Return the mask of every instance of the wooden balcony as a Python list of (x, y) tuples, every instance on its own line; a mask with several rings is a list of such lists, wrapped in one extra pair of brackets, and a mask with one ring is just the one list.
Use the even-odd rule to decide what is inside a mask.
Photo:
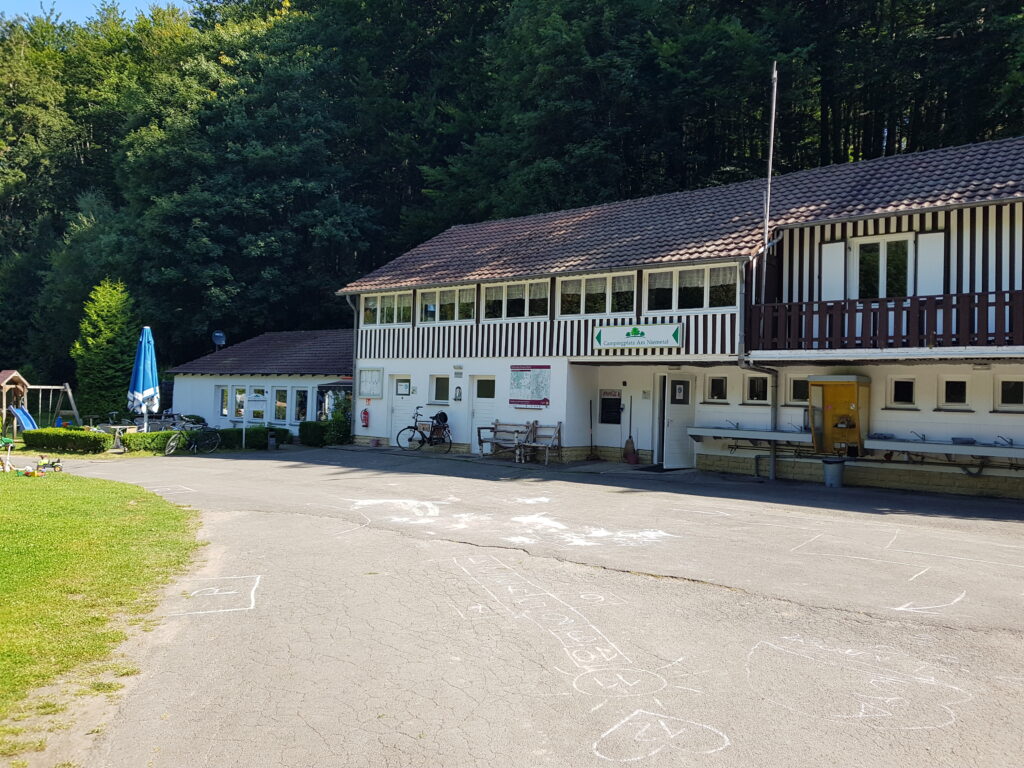
[(747, 344), (749, 350), (805, 350), (1015, 346), (1024, 345), (1024, 291), (995, 291), (989, 292), (878, 299), (824, 301), (754, 305), (748, 313)]

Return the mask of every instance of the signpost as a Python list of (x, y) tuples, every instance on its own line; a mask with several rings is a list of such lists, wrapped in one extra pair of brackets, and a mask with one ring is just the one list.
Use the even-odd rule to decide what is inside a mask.
[(682, 324), (673, 324), (604, 326), (596, 328), (594, 332), (594, 349), (625, 348), (654, 348), (677, 347), (682, 346)]

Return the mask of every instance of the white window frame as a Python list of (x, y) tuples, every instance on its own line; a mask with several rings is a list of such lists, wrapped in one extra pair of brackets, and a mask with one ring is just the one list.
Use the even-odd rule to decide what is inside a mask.
[[(716, 403), (727, 404), (729, 401), (729, 377), (726, 375), (707, 375), (705, 383), (705, 393), (704, 402), (709, 403)], [(726, 383), (725, 396), (724, 398), (716, 399), (711, 396), (711, 381), (714, 379), (724, 379)]]
[[(466, 325), (475, 323), (477, 313), (481, 310), (480, 302), (477, 302), (476, 285), (451, 285), (440, 287), (430, 287), (419, 290), (414, 303), (413, 312), (416, 319), (417, 325)], [(439, 319), (440, 307), (440, 294), (446, 291), (455, 291), (455, 318), (450, 320), (443, 320)], [(422, 319), (423, 294), (436, 294), (435, 311), (435, 317), (432, 321)], [(474, 311), (473, 317), (461, 317), (459, 293), (466, 290), (472, 291), (472, 303)]]
[(801, 400), (795, 398), (793, 394), (793, 383), (797, 381), (808, 381), (808, 375), (791, 375), (786, 378), (786, 393), (785, 402), (788, 404), (802, 407), (808, 405), (810, 392), (808, 383), (808, 398)]
[[(531, 322), (544, 321), (549, 318), (551, 303), (555, 298), (551, 296), (550, 283), (548, 279), (542, 280), (519, 280), (502, 283), (490, 283), (481, 285), (481, 296), (478, 308), (481, 323), (512, 322)], [(544, 314), (531, 316), (529, 312), (530, 296), (530, 285), (544, 284), (547, 292), (548, 307)], [(507, 316), (508, 288), (512, 285), (524, 285), (524, 316), (511, 317)], [(501, 317), (489, 318), (485, 316), (487, 290), (489, 289), (500, 288), (502, 292), (502, 312)]]
[[(365, 294), (360, 296), (360, 328), (371, 328), (410, 327), (412, 315), (411, 313), (409, 322), (398, 322), (398, 296), (408, 296), (412, 305), (412, 314), (417, 311), (416, 302), (412, 302), (412, 291), (402, 291), (400, 292), (389, 292)], [(394, 315), (395, 321), (388, 323), (380, 323), (382, 298), (386, 296), (393, 297), (395, 302)], [(372, 299), (376, 301), (375, 319), (372, 323), (366, 321), (365, 316), (367, 299)]]
[[(937, 407), (942, 410), (953, 411), (953, 410), (966, 411), (971, 410), (970, 399), (970, 377), (963, 375), (940, 376), (936, 397)], [(951, 403), (946, 400), (946, 386), (948, 382), (963, 382), (965, 386), (965, 401), (962, 403)]]
[[(676, 314), (692, 314), (719, 311), (726, 311), (738, 309), (740, 272), (738, 263), (733, 262), (717, 262), (706, 265), (680, 268), (658, 269), (652, 269), (644, 271), (643, 300), (644, 314), (654, 316)], [(735, 290), (736, 302), (731, 305), (710, 307), (710, 269), (727, 267), (734, 269), (735, 281), (734, 286)], [(703, 286), (704, 294), (702, 307), (681, 309), (677, 307), (680, 276), (681, 272), (703, 271)], [(649, 309), (649, 286), (651, 274), (671, 272), (672, 276), (672, 307), (667, 309)]]
[[(265, 385), (250, 385), (248, 388), (246, 405), (248, 418), (251, 423), (256, 421), (263, 422), (268, 421), (267, 415), (268, 393), (269, 388)], [(263, 415), (260, 419), (255, 416), (256, 407), (261, 404), (258, 398), (257, 391), (262, 391), (262, 408)]]
[(231, 418), (232, 407), (231, 396), (231, 387), (228, 385), (216, 385), (214, 388), (215, 412), (218, 418)]
[[(891, 298), (901, 298), (896, 296), (888, 297), (887, 274), (888, 243), (896, 241), (906, 241), (908, 245), (907, 255), (906, 296), (916, 296), (916, 232), (905, 232), (885, 235), (863, 236), (848, 240), (846, 286), (847, 298), (851, 300), (868, 301)], [(859, 298), (859, 260), (860, 246), (872, 243), (880, 243), (879, 266), (879, 297), (871, 297)]]
[(994, 397), (995, 411), (1021, 412), (1024, 411), (1024, 404), (1012, 404), (1003, 402), (1002, 397), (1002, 386), (1004, 382), (1024, 382), (1024, 376), (1000, 376), (996, 377)]
[[(268, 411), (272, 413), (274, 417), (268, 420), (279, 423), (288, 423), (289, 411), (291, 400), (289, 394), (289, 387), (285, 386), (271, 386), (269, 389), (270, 395), (268, 398)], [(284, 408), (285, 406), (285, 414), (284, 418), (276, 418), (277, 393), (282, 391), (285, 393)]]
[[(311, 394), (311, 389), (308, 387), (291, 387), (288, 423), (299, 424), (305, 421), (315, 420), (310, 418), (311, 410), (315, 412), (315, 394)], [(298, 392), (306, 392), (306, 418), (301, 420), (295, 417), (295, 408), (298, 403)]]
[[(919, 391), (916, 378), (902, 375), (889, 376), (887, 380), (886, 403), (886, 408), (898, 410), (918, 410)], [(913, 387), (913, 402), (909, 403), (895, 401), (895, 386), (897, 382), (910, 382)]]
[[(742, 403), (746, 405), (771, 405), (771, 383), (769, 377), (763, 374), (746, 374), (743, 379)], [(760, 400), (750, 399), (750, 382), (755, 379), (765, 379), (765, 400)]]
[[(565, 319), (579, 319), (601, 317), (628, 317), (636, 315), (637, 303), (637, 281), (635, 272), (619, 272), (615, 273), (573, 275), (558, 278), (556, 285), (556, 316)], [(633, 283), (633, 305), (628, 311), (611, 311), (613, 278), (617, 277), (629, 277)], [(586, 280), (605, 279), (605, 311), (596, 313), (592, 312), (588, 313), (585, 309), (586, 299)], [(580, 313), (563, 313), (561, 306), (562, 284), (569, 281), (580, 281)]]
[[(429, 399), (428, 404), (435, 405), (447, 405), (451, 402), (452, 386), (452, 376), (449, 374), (437, 374), (429, 376)], [(448, 383), (448, 397), (442, 400), (437, 398), (436, 393), (436, 385), (439, 379), (445, 379)]]

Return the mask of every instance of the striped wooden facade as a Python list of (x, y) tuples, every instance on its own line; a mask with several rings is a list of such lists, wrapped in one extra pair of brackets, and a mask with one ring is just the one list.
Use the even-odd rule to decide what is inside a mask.
[(953, 210), (892, 216), (782, 230), (779, 241), (765, 266), (768, 274), (759, 274), (753, 282), (755, 303), (808, 302), (821, 300), (821, 244), (886, 234), (942, 232), (945, 238), (944, 294), (959, 294), (1024, 289), (1024, 202), (1017, 203), (985, 205)]
[[(716, 358), (735, 355), (737, 350), (738, 310), (733, 309), (709, 310), (700, 313), (644, 318), (627, 318), (547, 319), (495, 322), (425, 324), (414, 326), (363, 328), (357, 331), (357, 355), (360, 360), (450, 358), (456, 359), (510, 357), (521, 358), (562, 357), (600, 360), (622, 358), (678, 361), (682, 358)], [(594, 332), (600, 327), (640, 324), (683, 324), (683, 343), (681, 349), (595, 349), (593, 345)]]

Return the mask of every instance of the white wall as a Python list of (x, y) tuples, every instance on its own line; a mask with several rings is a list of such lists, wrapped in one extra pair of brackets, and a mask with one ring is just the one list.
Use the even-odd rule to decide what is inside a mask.
[[(297, 432), (298, 422), (294, 418), (294, 392), (299, 389), (308, 391), (307, 420), (316, 420), (316, 391), (318, 385), (338, 381), (339, 377), (311, 376), (228, 376), (206, 375), (176, 375), (174, 381), (173, 407), (176, 413), (202, 415), (211, 426), (225, 428), (240, 425), (238, 421), (220, 416), (216, 387), (227, 386), (230, 390), (236, 387), (262, 387), (266, 390), (267, 396), (265, 411), (268, 423), (287, 427)], [(273, 390), (277, 388), (287, 388), (289, 395), (287, 420), (274, 420), (274, 409)]]

